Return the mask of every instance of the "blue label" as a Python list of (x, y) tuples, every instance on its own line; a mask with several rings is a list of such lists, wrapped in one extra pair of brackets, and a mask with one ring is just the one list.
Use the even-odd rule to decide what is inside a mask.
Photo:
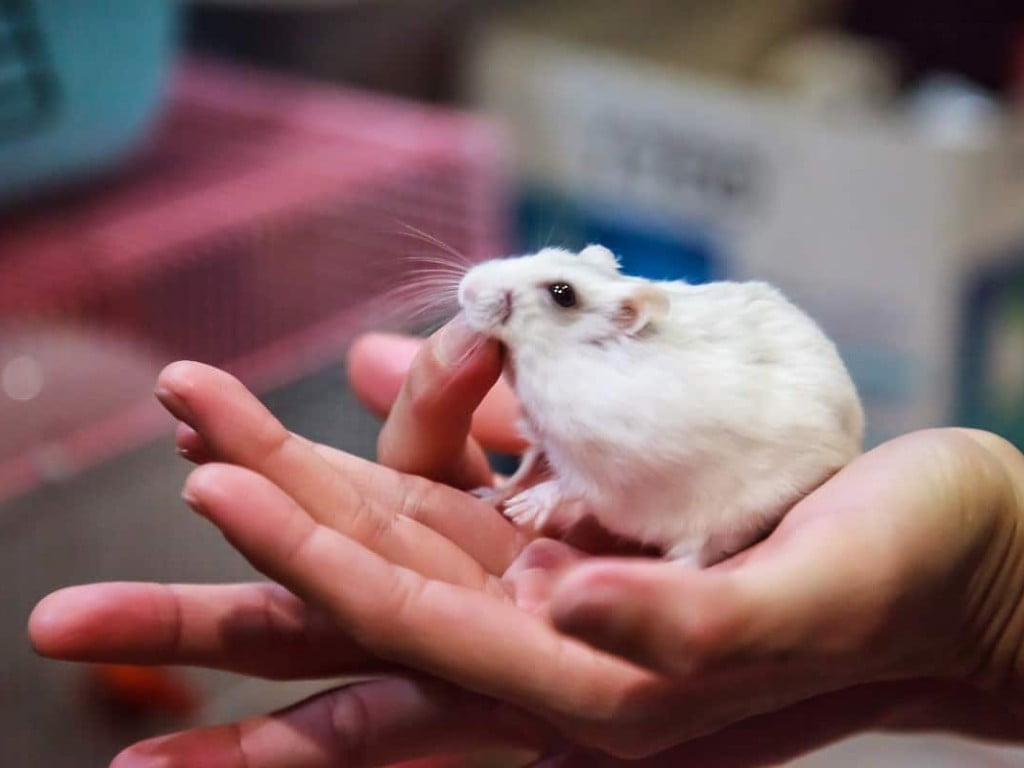
[(518, 224), (519, 246), (523, 252), (532, 252), (549, 245), (577, 250), (588, 244), (597, 243), (606, 246), (618, 256), (625, 273), (650, 279), (681, 280), (695, 284), (723, 278), (722, 258), (718, 248), (705, 228), (698, 226), (668, 225), (646, 217), (599, 203), (575, 201), (554, 193), (531, 188), (523, 193), (518, 206)]

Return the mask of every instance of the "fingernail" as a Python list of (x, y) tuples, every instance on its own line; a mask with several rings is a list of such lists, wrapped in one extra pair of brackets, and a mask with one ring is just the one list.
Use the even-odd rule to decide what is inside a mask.
[(159, 386), (153, 391), (156, 397), (172, 415), (185, 422), (189, 422), (193, 420), (193, 414), (185, 402), (175, 393), (163, 386)]
[(173, 762), (165, 753), (165, 745), (169, 742), (173, 744), (172, 737), (162, 736), (140, 742), (125, 750), (115, 757), (114, 761), (110, 764), (110, 768), (168, 768)]
[(181, 498), (193, 511), (202, 516), (206, 516), (205, 511), (197, 498), (193, 492), (192, 489), (187, 486), (181, 491)]
[(162, 757), (158, 756), (148, 756), (136, 754), (128, 754), (116, 757), (115, 762), (111, 763), (110, 768), (168, 768), (170, 762)]
[(470, 327), (464, 316), (461, 312), (441, 330), (434, 346), (436, 356), (443, 366), (450, 368), (455, 367), (462, 363), (465, 359), (481, 341), (481, 337), (479, 333)]

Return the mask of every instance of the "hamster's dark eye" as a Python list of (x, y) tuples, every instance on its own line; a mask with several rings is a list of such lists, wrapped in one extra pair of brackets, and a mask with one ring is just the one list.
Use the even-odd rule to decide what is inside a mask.
[(547, 290), (557, 305), (563, 308), (570, 308), (576, 305), (577, 301), (573, 287), (567, 283), (554, 283), (547, 286)]

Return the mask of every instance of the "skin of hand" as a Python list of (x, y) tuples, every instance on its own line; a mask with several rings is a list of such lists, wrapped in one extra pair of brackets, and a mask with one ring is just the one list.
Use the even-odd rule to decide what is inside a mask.
[(304, 441), (283, 429), (233, 378), (204, 366), (177, 363), (161, 376), (161, 399), (184, 423), (178, 443), (201, 466), (188, 481), (186, 496), (252, 563), (288, 588), (263, 585), (208, 586), (96, 585), (58, 592), (40, 603), (29, 626), (37, 649), (60, 658), (211, 665), (280, 678), (390, 670), (395, 677), (329, 692), (277, 715), (148, 741), (125, 752), (116, 765), (191, 765), (200, 753), (208, 765), (290, 766), (367, 765), (489, 744), (517, 744), (545, 750), (563, 765), (618, 764), (590, 747), (621, 756), (649, 755), (646, 765), (756, 766), (780, 761), (864, 728), (946, 729), (987, 738), (1018, 739), (1024, 725), (1013, 704), (1019, 694), (1024, 558), (1020, 534), (1022, 458), (1009, 444), (983, 433), (947, 429), (909, 435), (870, 452), (798, 505), (769, 539), (718, 567), (700, 573), (667, 563), (593, 558), (551, 539), (528, 542), (483, 503), (444, 484), (471, 487), (490, 477), (482, 451), (470, 433), (518, 446), (508, 424), (515, 405), (501, 389), (473, 416), (499, 374), (501, 353), (490, 344), (469, 344), (464, 329), (449, 327), (413, 356), (412, 342), (385, 336), (365, 338), (350, 355), (353, 387), (380, 412), (397, 396), (380, 440), (382, 467)]

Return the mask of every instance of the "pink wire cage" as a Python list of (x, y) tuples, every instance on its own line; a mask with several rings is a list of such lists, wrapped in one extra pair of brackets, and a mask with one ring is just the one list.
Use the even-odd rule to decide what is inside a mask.
[(507, 233), (506, 178), (502, 136), (492, 123), (477, 116), (192, 60), (177, 74), (167, 110), (152, 141), (120, 176), (100, 189), (0, 219), (0, 499), (29, 489), (41, 481), (61, 477), (147, 440), (170, 424), (150, 396), (155, 373), (167, 362), (186, 357), (229, 369), (257, 391), (277, 386), (339, 358), (353, 336), (382, 316), (385, 295), (408, 278), (410, 255), (427, 252), (444, 259), (444, 248), (427, 240), (435, 238), (472, 262), (504, 253)]

